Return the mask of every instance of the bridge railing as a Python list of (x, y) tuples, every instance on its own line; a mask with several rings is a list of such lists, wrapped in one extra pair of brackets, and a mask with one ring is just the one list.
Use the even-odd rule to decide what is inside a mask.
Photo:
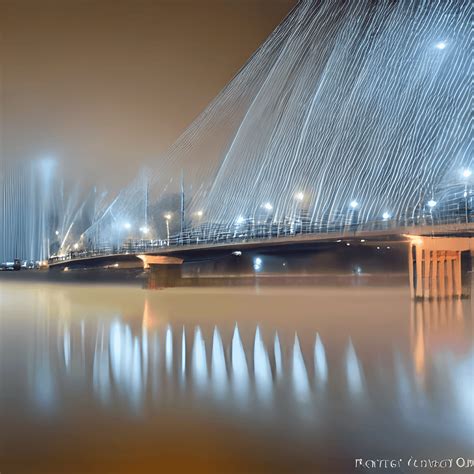
[(171, 236), (167, 239), (130, 239), (119, 246), (105, 245), (100, 247), (73, 251), (69, 251), (66, 255), (54, 256), (49, 259), (49, 263), (53, 264), (72, 260), (99, 257), (111, 255), (133, 255), (156, 251), (161, 249), (200, 245), (254, 242), (277, 238), (289, 238), (304, 235), (327, 235), (336, 234), (349, 236), (362, 231), (378, 231), (423, 226), (428, 228), (456, 224), (462, 224), (474, 222), (473, 213), (468, 214), (452, 213), (432, 213), (419, 217), (407, 217), (396, 219), (385, 219), (361, 223), (349, 221), (331, 222), (315, 222), (303, 218), (288, 222), (279, 222), (271, 221), (258, 223), (249, 220), (229, 226), (210, 224), (202, 225), (198, 227), (185, 229), (181, 234)]

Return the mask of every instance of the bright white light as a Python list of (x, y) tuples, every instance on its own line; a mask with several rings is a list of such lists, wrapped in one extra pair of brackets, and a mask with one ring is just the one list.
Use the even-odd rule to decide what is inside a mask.
[(268, 202), (264, 204), (263, 207), (268, 211), (274, 210), (273, 209), (273, 207), (271, 203)]
[(57, 229), (55, 232), (56, 237), (57, 236), (59, 236), (59, 232)]
[(232, 255), (237, 256), (241, 256), (242, 254), (242, 252), (240, 251), (234, 251), (233, 250)]
[(352, 202), (351, 200), (350, 207), (354, 209), (358, 207), (359, 205), (359, 203), (355, 200), (353, 200)]
[(472, 171), (469, 169), (464, 169), (462, 174), (464, 178), (468, 178), (472, 175)]
[(430, 208), (434, 208), (437, 204), (437, 201), (436, 201), (432, 199), (429, 201), (427, 202), (429, 203), (427, 203)]
[(129, 222), (125, 222), (127, 223), (124, 223), (124, 227), (126, 230), (130, 230), (131, 228), (131, 224)]
[(361, 239), (361, 240), (359, 241), (363, 243), (367, 241), (365, 239)]
[(304, 193), (302, 192), (298, 192), (297, 194), (296, 192), (295, 199), (296, 199), (300, 201), (303, 201), (304, 197)]
[(150, 230), (147, 226), (144, 226), (140, 228), (140, 232), (144, 234), (148, 234)]
[(172, 216), (172, 214), (170, 213), (166, 213), (164, 216), (165, 219), (167, 220), (171, 220)]
[(391, 216), (390, 215), (388, 212), (384, 212), (382, 216), (383, 219), (386, 220), (390, 219)]
[(255, 259), (254, 257), (254, 264), (253, 266), (255, 271), (260, 271), (262, 267), (262, 259), (260, 257), (256, 257)]
[(236, 219), (236, 223), (238, 224), (242, 224), (245, 220), (244, 217), (240, 216)]
[(75, 243), (73, 247), (76, 251), (79, 247), (79, 244), (77, 243)]
[(196, 215), (199, 217), (202, 217), (203, 215), (203, 211), (201, 210), (197, 212), (196, 211)]
[(438, 42), (435, 46), (437, 49), (442, 50), (446, 48), (447, 44), (446, 42), (442, 41), (440, 42)]

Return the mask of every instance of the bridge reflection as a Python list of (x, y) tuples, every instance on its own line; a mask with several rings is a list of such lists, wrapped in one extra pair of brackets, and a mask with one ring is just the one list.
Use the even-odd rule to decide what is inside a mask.
[[(257, 324), (243, 336), (239, 325), (205, 328), (198, 324), (183, 325), (170, 323), (155, 313), (146, 299), (141, 324), (134, 324), (118, 314), (114, 318), (75, 322), (58, 319), (57, 326), (36, 332), (30, 382), (38, 410), (49, 410), (58, 405), (71, 388), (91, 394), (98, 404), (127, 406), (130, 414), (141, 414), (179, 400), (195, 400), (199, 405), (224, 409), (237, 415), (245, 412), (262, 414), (300, 413), (306, 421), (325, 418), (325, 412), (336, 409), (346, 413), (371, 413), (376, 409), (391, 410), (390, 416), (399, 417), (406, 423), (415, 425), (431, 418), (426, 414), (447, 398), (465, 402), (452, 404), (453, 412), (462, 419), (468, 412), (466, 385), (473, 362), (472, 341), (465, 337), (465, 328), (471, 325), (470, 310), (462, 301), (427, 301), (413, 304), (407, 327), (411, 340), (411, 357), (407, 358), (402, 347), (395, 347), (391, 358), (385, 360), (349, 338), (335, 347), (322, 334), (294, 333), (293, 339)], [(456, 374), (447, 386), (442, 380), (447, 372)], [(471, 412), (469, 426), (473, 426), (474, 418)]]

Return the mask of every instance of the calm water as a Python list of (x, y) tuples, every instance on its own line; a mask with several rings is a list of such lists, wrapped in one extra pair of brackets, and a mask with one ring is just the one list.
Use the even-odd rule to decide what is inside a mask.
[(219, 472), (353, 472), (356, 458), (403, 459), (401, 472), (412, 472), (404, 465), (410, 459), (473, 458), (474, 424), (474, 353), (471, 300), (412, 304), (406, 286), (376, 287), (177, 289), (154, 291), (125, 286), (87, 285), (8, 282), (5, 278), (0, 284), (0, 473), (26, 472)]

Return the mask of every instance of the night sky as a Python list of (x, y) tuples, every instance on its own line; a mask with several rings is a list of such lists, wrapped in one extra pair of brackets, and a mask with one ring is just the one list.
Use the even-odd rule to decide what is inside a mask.
[(141, 164), (157, 162), (159, 156), (179, 135), (232, 77), (291, 9), (297, 0), (0, 0), (1, 130), (1, 157), (8, 162), (50, 156), (61, 162), (68, 175), (88, 184), (96, 183), (115, 188), (127, 183), (136, 173)]

